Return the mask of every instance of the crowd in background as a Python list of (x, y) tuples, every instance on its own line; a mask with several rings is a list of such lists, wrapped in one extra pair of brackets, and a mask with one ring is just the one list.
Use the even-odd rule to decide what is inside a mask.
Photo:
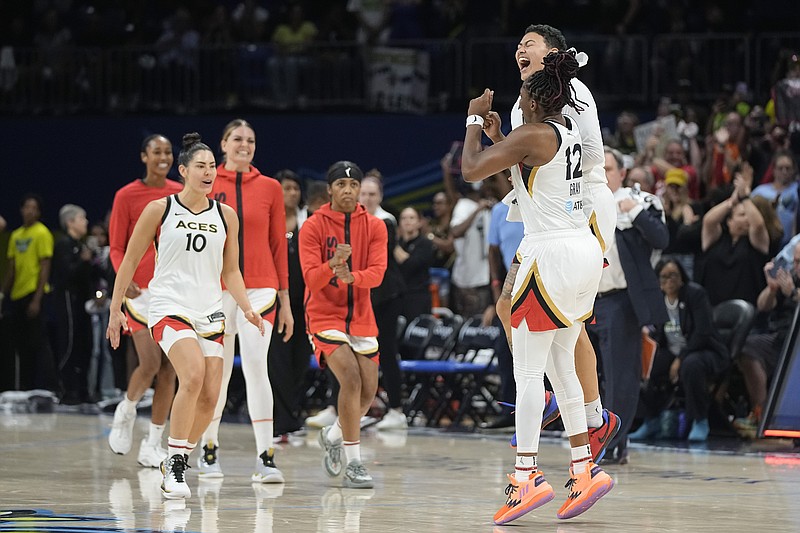
[[(762, 415), (767, 389), (799, 295), (800, 275), (798, 167), (800, 142), (800, 59), (791, 53), (781, 60), (770, 102), (753, 102), (746, 86), (730, 87), (709, 107), (681, 99), (662, 98), (655, 112), (656, 119), (673, 118), (653, 127), (643, 142), (636, 137), (640, 119), (634, 111), (622, 111), (603, 141), (619, 160), (625, 186), (655, 196), (670, 238), (651, 263), (667, 299), (677, 297), (681, 286), (702, 286), (711, 307), (736, 298), (750, 303), (759, 313), (744, 348), (732, 365), (722, 365), (711, 374), (728, 374), (713, 401), (725, 403), (740, 432), (751, 436)], [(710, 2), (686, 18), (686, 2), (567, 2), (503, 1), (501, 10), (486, 2), (402, 0), (371, 2), (353, 0), (328, 3), (323, 10), (313, 2), (120, 2), (108, 7), (68, 1), (2, 2), (5, 45), (32, 45), (55, 52), (66, 46), (155, 45), (164, 48), (166, 60), (180, 63), (182, 50), (198, 46), (268, 41), (295, 50), (316, 40), (378, 43), (408, 39), (517, 34), (512, 21), (540, 19), (575, 30), (619, 35), (630, 31), (660, 33), (778, 28), (788, 22), (773, 11), (755, 10), (745, 2)], [(64, 405), (115, 398), (129, 371), (125, 349), (112, 355), (104, 338), (113, 271), (108, 260), (107, 222), (89, 223), (81, 206), (58, 206), (60, 228), (51, 232), (39, 220), (45, 207), (38, 195), (28, 195), (20, 203), (23, 225), (14, 229), (7, 254), (16, 260), (17, 272), (3, 281), (0, 390), (39, 388), (56, 392)], [(458, 142), (441, 159), (443, 187), (426, 206), (398, 208), (383, 199), (383, 181), (379, 170), (368, 172), (362, 187), (362, 201), (370, 213), (383, 219), (390, 228), (388, 281), (372, 296), (387, 355), (396, 362), (396, 321), (400, 314), (410, 320), (441, 306), (465, 317), (481, 315), (485, 324), (491, 324), (496, 290), (503, 279), (508, 245), (501, 200), (511, 188), (506, 175), (499, 174), (477, 186), (460, 179)], [(298, 222), (326, 200), (324, 188), (292, 176), (283, 180), (289, 233), (301, 230)], [(648, 389), (641, 436), (653, 437), (659, 429), (648, 425), (672, 398), (674, 384), (681, 381), (668, 363), (663, 370), (669, 378), (660, 390)], [(382, 359), (389, 409), (402, 409), (401, 375)], [(652, 333), (664, 348), (691, 335), (653, 324)], [(17, 352), (19, 367), (7, 355)]]

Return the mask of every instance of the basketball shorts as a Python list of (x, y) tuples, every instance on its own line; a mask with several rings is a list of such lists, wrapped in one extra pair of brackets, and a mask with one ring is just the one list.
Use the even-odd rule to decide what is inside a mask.
[[(277, 297), (277, 290), (273, 288), (248, 288), (246, 292), (253, 309), (262, 316), (263, 319), (273, 325), (275, 320)], [(226, 290), (222, 292), (222, 298), (223, 312), (226, 318), (225, 323), (225, 335), (234, 335), (238, 333), (240, 327), (254, 327), (245, 317), (243, 312), (238, 306), (230, 292)]]
[(195, 339), (200, 346), (202, 353), (207, 357), (223, 357), (223, 340), (226, 319), (223, 313), (219, 311), (210, 316), (200, 316), (182, 310), (170, 315), (154, 318), (151, 323), (150, 330), (152, 336), (169, 358), (171, 347), (179, 340), (187, 338)]
[(148, 316), (149, 312), (151, 295), (149, 289), (141, 289), (141, 294), (134, 299), (124, 298), (123, 303), (123, 307), (127, 316), (127, 321), (130, 333), (132, 334), (148, 328)]
[(546, 331), (569, 327), (590, 317), (602, 272), (603, 256), (597, 240), (587, 227), (576, 230), (553, 231), (543, 234), (531, 234), (524, 237), (517, 253), (520, 265), (512, 293), (512, 310), (511, 323), (513, 328), (526, 327), (529, 332)]
[(379, 345), (376, 337), (353, 336), (337, 330), (325, 330), (321, 332), (310, 334), (309, 339), (312, 345), (316, 359), (321, 369), (326, 367), (325, 356), (330, 354), (341, 346), (346, 344), (350, 346), (354, 353), (368, 358), (378, 364), (379, 360)]

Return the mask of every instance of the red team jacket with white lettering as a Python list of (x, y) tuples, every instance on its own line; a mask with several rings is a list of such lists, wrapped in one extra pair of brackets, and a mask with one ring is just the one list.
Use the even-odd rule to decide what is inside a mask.
[[(332, 210), (330, 204), (325, 204), (305, 222), (299, 234), (299, 251), (302, 270), (306, 285), (306, 308), (308, 333), (318, 333), (325, 330), (338, 330), (350, 335), (375, 337), (378, 333), (370, 297), (370, 289), (380, 285), (387, 267), (387, 229), (383, 221), (367, 213), (364, 207), (358, 203), (354, 213), (343, 213)], [(354, 278), (353, 284), (345, 284), (336, 278), (327, 262), (334, 256), (338, 243), (351, 244), (350, 270)]]

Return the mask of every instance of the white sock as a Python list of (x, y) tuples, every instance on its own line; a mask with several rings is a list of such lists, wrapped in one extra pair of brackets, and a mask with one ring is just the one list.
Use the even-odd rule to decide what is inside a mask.
[(585, 472), (588, 465), (592, 458), (590, 445), (586, 444), (571, 448), (571, 459), (572, 457), (571, 465), (573, 474), (577, 475)]
[(345, 441), (343, 442), (346, 459), (346, 463), (348, 464), (354, 460), (361, 462), (360, 447), (360, 441)]
[(187, 439), (175, 439), (169, 436), (168, 441), (168, 457), (171, 457), (177, 454), (181, 454), (182, 455), (188, 453), (188, 443)]
[(334, 424), (333, 424), (328, 432), (327, 437), (329, 441), (334, 443), (339, 441), (343, 439), (342, 429), (338, 416)]
[(187, 441), (187, 450), (185, 453), (185, 455), (190, 456), (196, 447), (197, 443), (188, 443)]
[(165, 425), (156, 425), (151, 422), (149, 426), (148, 444), (152, 446), (156, 446), (160, 445), (165, 427)]
[(535, 474), (537, 471), (537, 456), (527, 456), (517, 455), (515, 465), (515, 474), (514, 474), (516, 481), (520, 483), (527, 482), (530, 478), (531, 474)]
[(120, 403), (123, 405), (123, 409), (128, 412), (136, 412), (136, 408), (138, 401), (134, 401), (129, 399), (126, 393), (123, 399)]
[(594, 401), (584, 404), (588, 428), (600, 428), (603, 424), (603, 419), (602, 415), (603, 409), (600, 397), (599, 395)]

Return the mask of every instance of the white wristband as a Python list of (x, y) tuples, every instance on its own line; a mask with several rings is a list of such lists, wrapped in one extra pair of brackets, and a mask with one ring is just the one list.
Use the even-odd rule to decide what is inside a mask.
[(485, 122), (483, 117), (479, 115), (469, 115), (466, 120), (466, 126), (475, 125), (479, 125), (482, 129), (483, 127)]

